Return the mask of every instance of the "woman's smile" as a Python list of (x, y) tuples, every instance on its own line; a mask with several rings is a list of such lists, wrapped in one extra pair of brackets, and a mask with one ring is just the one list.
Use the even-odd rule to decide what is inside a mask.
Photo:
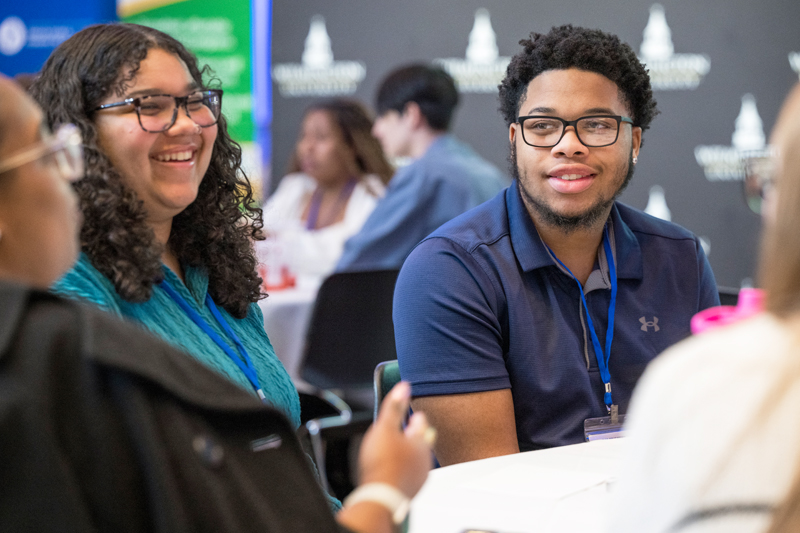
[[(106, 109), (98, 113), (96, 122), (99, 136), (99, 143), (114, 166), (119, 171), (126, 186), (134, 191), (142, 202), (150, 220), (169, 220), (183, 211), (196, 199), (200, 185), (209, 166), (217, 133), (217, 125), (202, 128), (189, 117), (183, 107), (177, 108), (175, 121), (167, 130), (156, 133), (145, 131), (140, 127), (136, 111), (131, 106)], [(154, 47), (140, 64), (135, 77), (124, 95), (112, 94), (107, 97), (108, 103), (133, 95), (153, 93), (181, 96), (196, 91), (197, 87), (186, 66), (176, 55)]]

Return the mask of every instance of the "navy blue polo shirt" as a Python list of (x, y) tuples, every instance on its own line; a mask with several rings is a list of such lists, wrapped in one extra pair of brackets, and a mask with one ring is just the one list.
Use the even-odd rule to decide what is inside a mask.
[[(411, 382), (414, 397), (512, 389), (517, 433), (521, 451), (583, 442), (583, 420), (608, 414), (603, 399), (604, 388), (588, 331), (577, 282), (556, 265), (539, 236), (514, 183), (496, 197), (445, 224), (418, 245), (404, 263), (394, 293), (394, 323), (401, 378)], [(656, 355), (690, 334), (690, 319), (698, 311), (719, 304), (715, 279), (698, 239), (687, 230), (616, 202), (608, 219), (618, 281), (615, 327), (609, 367), (614, 401), (625, 412), (634, 387), (646, 366)], [(601, 346), (605, 346), (610, 291), (604, 252), (599, 254), (596, 267), (586, 284), (586, 300)]]

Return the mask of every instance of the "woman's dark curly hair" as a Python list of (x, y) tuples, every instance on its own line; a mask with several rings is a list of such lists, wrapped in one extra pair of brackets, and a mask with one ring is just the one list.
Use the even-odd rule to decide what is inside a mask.
[(619, 88), (625, 104), (629, 107), (635, 125), (645, 130), (658, 112), (651, 87), (648, 73), (630, 46), (620, 41), (618, 37), (601, 31), (565, 25), (553, 28), (546, 34), (532, 33), (529, 39), (521, 40), (519, 44), (523, 46), (523, 50), (515, 55), (507, 68), (506, 75), (499, 87), (500, 110), (508, 126), (516, 122), (530, 81), (546, 70), (575, 68), (600, 74), (614, 82)]
[[(162, 49), (180, 58), (199, 87), (208, 87), (202, 78), (210, 73), (207, 66), (201, 70), (194, 55), (169, 35), (148, 27), (132, 24), (103, 24), (89, 27), (73, 35), (52, 53), (30, 91), (44, 110), (50, 128), (70, 122), (80, 127), (84, 140), (86, 177), (75, 184), (84, 217), (81, 239), (82, 248), (98, 271), (112, 281), (118, 294), (127, 301), (140, 302), (150, 300), (153, 285), (163, 279), (161, 259), (163, 249), (147, 224), (143, 203), (131, 189), (125, 186), (118, 171), (99, 147), (97, 130), (93, 121), (94, 110), (110, 93), (121, 96), (134, 80), (140, 64), (151, 49)], [(237, 318), (246, 317), (249, 304), (262, 298), (251, 239), (258, 239), (262, 226), (261, 210), (253, 207), (252, 188), (241, 168), (241, 147), (228, 136), (225, 117), (221, 115), (209, 167), (200, 185), (196, 201), (174, 218), (168, 245), (182, 265), (206, 269), (209, 279), (209, 293), (216, 302)]]

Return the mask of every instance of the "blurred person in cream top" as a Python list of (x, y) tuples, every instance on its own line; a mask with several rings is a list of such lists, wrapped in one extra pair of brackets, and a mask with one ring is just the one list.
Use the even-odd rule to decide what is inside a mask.
[(311, 177), (302, 173), (293, 173), (284, 177), (276, 191), (269, 199), (263, 209), (267, 240), (256, 245), (261, 253), (277, 252), (283, 255), (293, 271), (300, 274), (326, 275), (332, 271), (341, 255), (345, 241), (359, 231), (384, 194), (385, 186), (379, 177), (371, 173), (356, 182), (343, 209), (343, 215), (339, 221), (318, 229), (308, 230), (304, 216), (318, 183)]
[(333, 99), (312, 104), (305, 112), (300, 133), (287, 176), (282, 179), (277, 189), (264, 206), (264, 225), (267, 241), (258, 247), (260, 259), (270, 268), (287, 266), (294, 274), (324, 276), (332, 271), (342, 253), (344, 242), (351, 236), (359, 231), (381, 197), (393, 172), (382, 151), (380, 144), (371, 132), (372, 120), (362, 105), (354, 101), (343, 99)]
[(633, 397), (627, 422), (629, 434), (609, 532), (782, 533), (800, 531), (800, 425), (797, 414), (800, 403), (800, 242), (797, 238), (800, 211), (800, 84), (796, 84), (781, 112), (770, 141), (775, 149), (749, 161), (746, 179), (749, 206), (763, 215), (764, 235), (759, 264), (759, 284), (765, 293), (765, 311), (755, 317), (704, 333), (670, 348), (647, 369)]

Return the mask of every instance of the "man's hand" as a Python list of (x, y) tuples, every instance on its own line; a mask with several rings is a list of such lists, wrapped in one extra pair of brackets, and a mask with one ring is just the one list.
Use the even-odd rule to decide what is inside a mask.
[(415, 398), (411, 403), (415, 412), (424, 412), (431, 424), (438, 429), (438, 437), (434, 449), (437, 459), (442, 466), (463, 462), (519, 452), (512, 396), (510, 388), (485, 392), (421, 397)]

